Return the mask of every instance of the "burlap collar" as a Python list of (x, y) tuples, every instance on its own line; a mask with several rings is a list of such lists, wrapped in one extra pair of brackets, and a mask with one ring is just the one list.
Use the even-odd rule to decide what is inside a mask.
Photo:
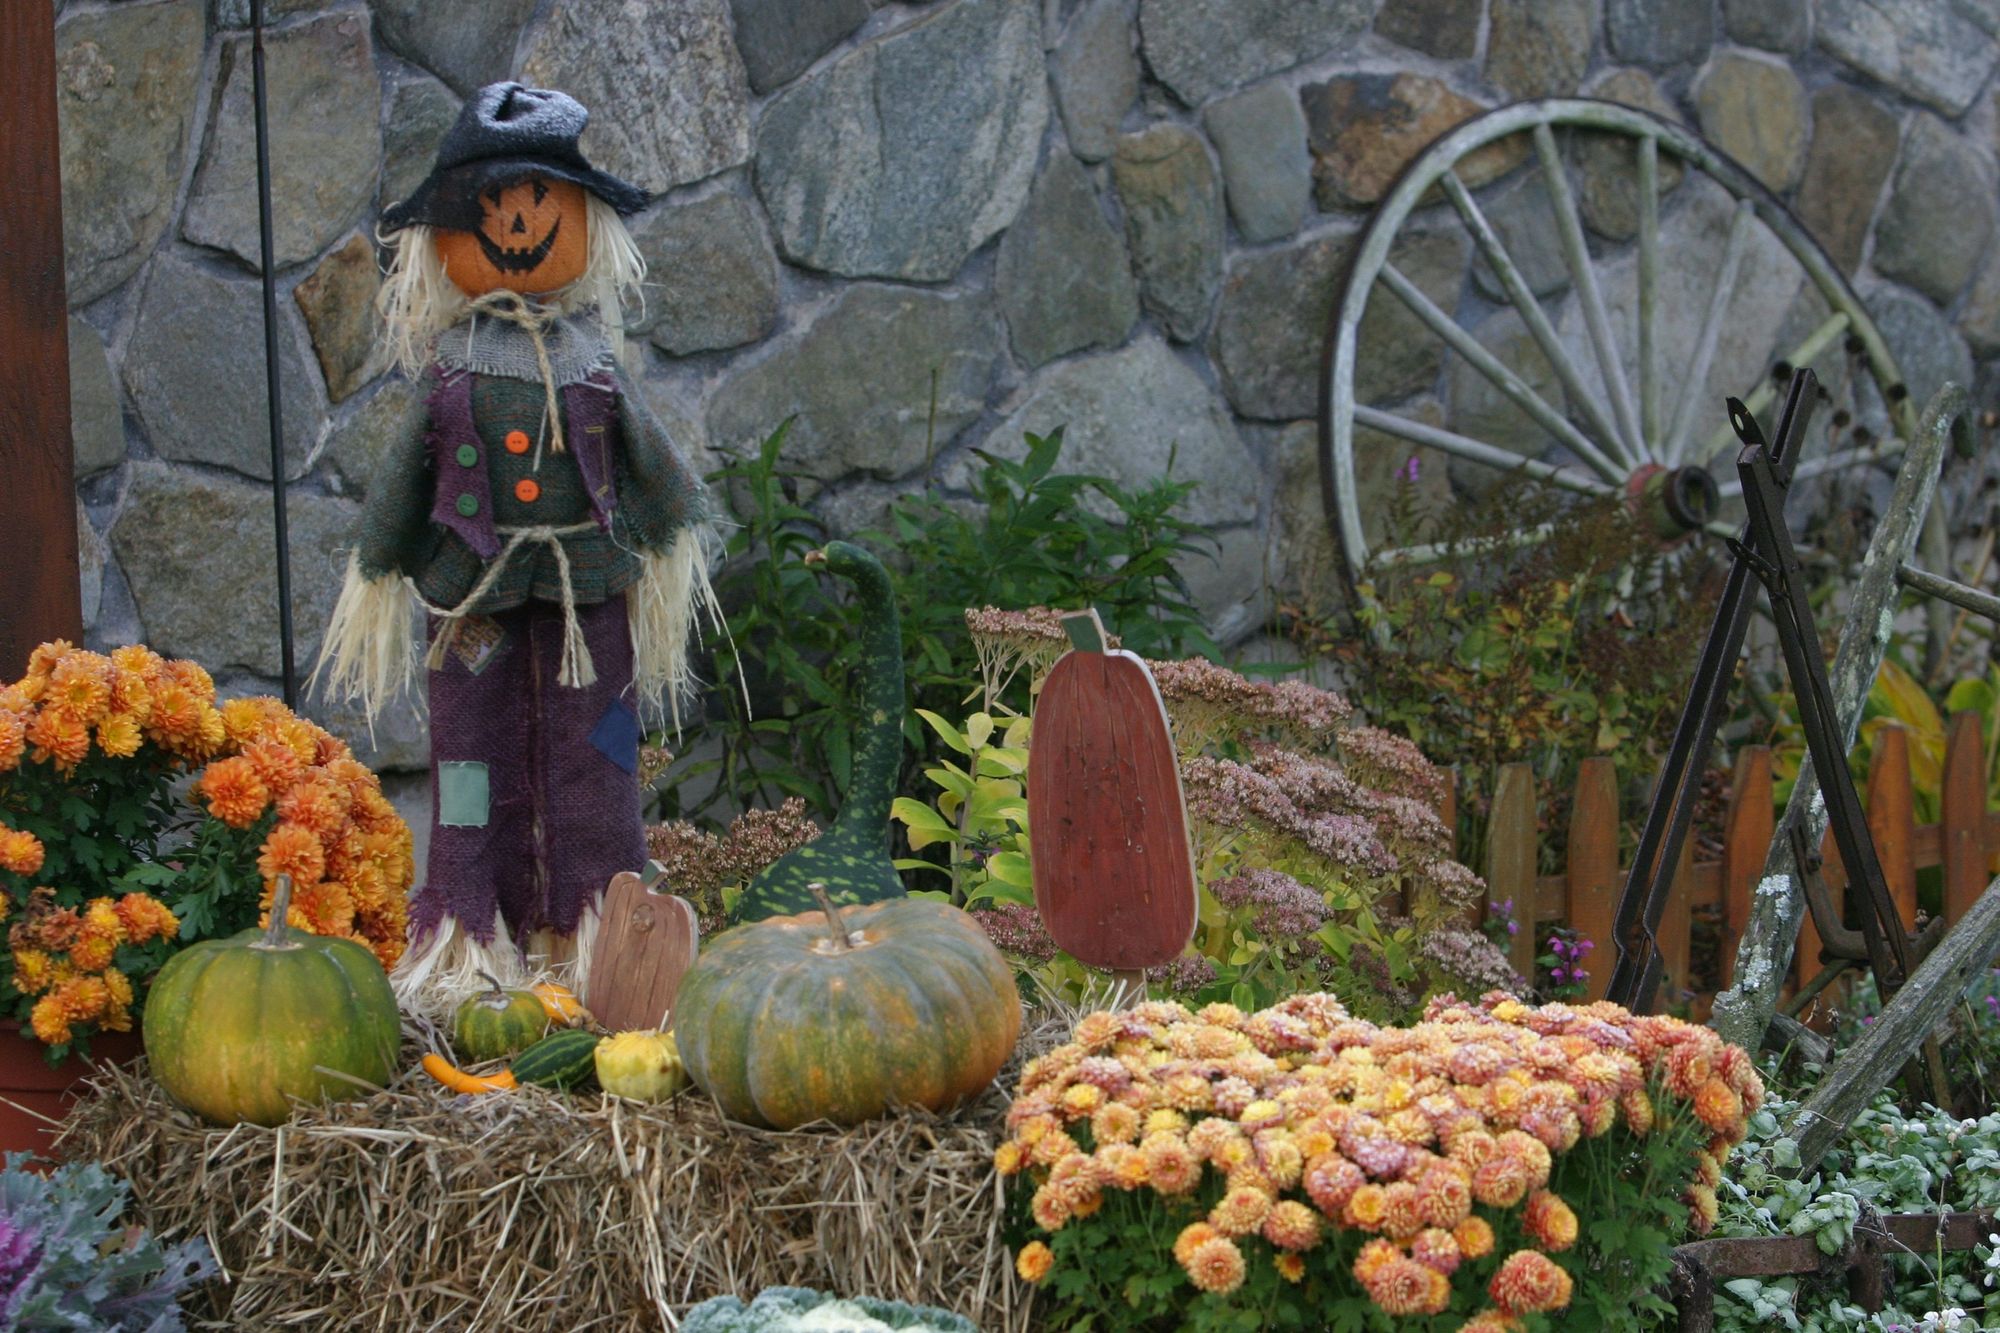
[[(531, 336), (525, 329), (500, 317), (476, 316), (458, 324), (439, 335), (434, 346), (434, 358), (447, 369), (468, 370), (476, 374), (506, 376), (541, 384), (542, 376)], [(576, 315), (551, 321), (543, 333), (555, 384), (561, 386), (582, 382), (593, 374), (613, 370), (614, 357), (600, 322), (588, 316)]]

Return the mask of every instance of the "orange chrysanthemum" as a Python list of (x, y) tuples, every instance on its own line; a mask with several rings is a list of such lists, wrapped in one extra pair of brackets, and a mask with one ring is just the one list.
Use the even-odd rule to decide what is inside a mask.
[(1306, 1271), (1306, 1264), (1304, 1259), (1299, 1253), (1281, 1252), (1273, 1256), (1274, 1267), (1282, 1279), (1293, 1284), (1301, 1283)]
[(1273, 1205), (1264, 1219), (1261, 1230), (1264, 1238), (1279, 1250), (1304, 1251), (1313, 1248), (1320, 1239), (1320, 1223), (1316, 1214), (1304, 1204), (1287, 1199)]
[(1195, 1250), (1208, 1241), (1216, 1238), (1221, 1234), (1206, 1221), (1198, 1221), (1185, 1226), (1177, 1237), (1172, 1248), (1173, 1258), (1184, 1268), (1188, 1265)]
[(34, 759), (52, 761), (59, 769), (67, 771), (75, 768), (89, 753), (91, 736), (87, 725), (58, 710), (47, 710), (37, 714), (28, 730), (28, 740), (35, 746)]
[(44, 708), (63, 714), (70, 722), (86, 728), (95, 725), (108, 711), (111, 695), (111, 661), (96, 653), (77, 651), (66, 655), (53, 669), (42, 701)]
[(1449, 1282), (1440, 1274), (1399, 1253), (1396, 1257), (1384, 1261), (1362, 1284), (1372, 1300), (1385, 1312), (1393, 1316), (1422, 1315), (1440, 1313), (1449, 1299)]
[(1148, 1136), (1140, 1146), (1146, 1162), (1147, 1177), (1153, 1188), (1162, 1194), (1173, 1195), (1183, 1193), (1193, 1188), (1200, 1180), (1202, 1167), (1183, 1139), (1170, 1133), (1156, 1133)]
[(1544, 1251), (1555, 1253), (1565, 1251), (1575, 1243), (1578, 1235), (1578, 1219), (1567, 1203), (1554, 1193), (1542, 1189), (1531, 1195), (1523, 1211), (1523, 1224), (1528, 1233)]
[(1030, 1283), (1038, 1283), (1046, 1277), (1053, 1267), (1055, 1259), (1053, 1251), (1042, 1241), (1033, 1241), (1021, 1249), (1016, 1260), (1016, 1272), (1021, 1279)]
[(289, 874), (296, 886), (318, 884), (324, 869), (324, 853), (317, 836), (310, 830), (298, 825), (281, 822), (275, 826), (265, 840), (257, 862), (258, 868), (268, 885), (274, 884), (278, 874)]
[(1503, 1313), (1517, 1315), (1547, 1312), (1567, 1307), (1572, 1296), (1572, 1281), (1568, 1273), (1547, 1256), (1535, 1251), (1521, 1250), (1508, 1256), (1489, 1282), (1488, 1294)]
[(1231, 1188), (1209, 1213), (1208, 1220), (1220, 1234), (1234, 1238), (1252, 1234), (1258, 1230), (1271, 1210), (1273, 1199), (1270, 1194), (1254, 1188)]
[(30, 1026), (36, 1037), (47, 1045), (56, 1046), (68, 1043), (72, 1036), (66, 1005), (53, 993), (43, 995), (33, 1006), (30, 1017)]
[(26, 749), (26, 728), (20, 715), (9, 709), (0, 709), (0, 774), (16, 769)]
[(1710, 1129), (1720, 1133), (1726, 1132), (1743, 1114), (1743, 1102), (1738, 1093), (1720, 1078), (1711, 1077), (1698, 1088), (1694, 1100), (1695, 1115)]
[(1463, 1257), (1461, 1249), (1450, 1230), (1432, 1227), (1422, 1231), (1412, 1240), (1410, 1252), (1414, 1260), (1449, 1277), (1458, 1267)]
[(128, 758), (137, 753), (143, 738), (138, 718), (130, 712), (112, 712), (96, 725), (95, 738), (99, 749), (108, 756), (114, 758)]
[(126, 893), (114, 906), (128, 940), (136, 944), (143, 944), (155, 938), (174, 938), (178, 936), (180, 923), (172, 910), (146, 893)]
[(45, 859), (45, 848), (39, 839), (26, 831), (0, 826), (0, 869), (26, 876), (36, 874), (41, 868)]
[(1482, 1259), (1493, 1251), (1496, 1241), (1495, 1234), (1490, 1223), (1483, 1218), (1475, 1215), (1467, 1218), (1451, 1231), (1463, 1257), (1468, 1260)]
[(13, 973), (13, 985), (22, 995), (37, 995), (48, 989), (54, 980), (52, 959), (45, 951), (31, 948), (17, 948), (12, 951)]
[(210, 811), (216, 818), (234, 828), (245, 829), (262, 817), (270, 802), (269, 791), (254, 765), (245, 757), (238, 756), (214, 761), (208, 765), (197, 785), (197, 790), (208, 803)]
[(1222, 1237), (1217, 1237), (1206, 1241), (1194, 1249), (1184, 1267), (1194, 1285), (1201, 1291), (1225, 1296), (1241, 1287), (1245, 1274), (1245, 1262), (1241, 1252), (1232, 1240)]
[(1343, 1208), (1343, 1221), (1348, 1227), (1372, 1232), (1382, 1229), (1386, 1211), (1386, 1192), (1382, 1186), (1371, 1182), (1355, 1188)]
[(347, 822), (349, 799), (345, 792), (334, 784), (315, 775), (304, 776), (279, 798), (278, 805), (280, 819), (308, 828), (324, 841), (338, 837)]

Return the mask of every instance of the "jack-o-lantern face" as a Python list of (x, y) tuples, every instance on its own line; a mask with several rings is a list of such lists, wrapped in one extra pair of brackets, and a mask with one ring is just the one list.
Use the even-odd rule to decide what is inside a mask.
[(446, 273), (464, 294), (474, 299), (499, 289), (540, 296), (565, 287), (583, 274), (589, 260), (586, 191), (576, 183), (536, 175), (506, 186), (492, 186), (482, 192), (483, 222), (477, 231), (440, 230), (436, 241)]

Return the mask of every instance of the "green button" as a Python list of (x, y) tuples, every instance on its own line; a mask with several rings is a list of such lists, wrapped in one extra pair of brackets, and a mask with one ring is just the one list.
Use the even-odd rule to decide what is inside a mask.
[(469, 443), (458, 447), (456, 454), (457, 461), (462, 467), (471, 468), (477, 464), (479, 456), (477, 449)]
[(456, 501), (456, 507), (459, 514), (466, 517), (471, 517), (477, 514), (479, 510), (479, 502), (476, 496), (470, 493), (460, 493)]

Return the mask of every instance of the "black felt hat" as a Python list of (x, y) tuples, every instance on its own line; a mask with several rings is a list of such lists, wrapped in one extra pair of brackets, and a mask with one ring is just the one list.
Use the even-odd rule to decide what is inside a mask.
[(467, 103), (441, 143), (433, 171), (407, 199), (384, 210), (380, 228), (389, 233), (417, 223), (457, 230), (477, 230), (484, 218), (480, 194), (491, 186), (508, 184), (531, 175), (544, 175), (574, 182), (607, 202), (622, 216), (639, 211), (651, 200), (649, 192), (590, 166), (577, 145), (590, 113), (568, 94), (505, 82), (482, 87)]

